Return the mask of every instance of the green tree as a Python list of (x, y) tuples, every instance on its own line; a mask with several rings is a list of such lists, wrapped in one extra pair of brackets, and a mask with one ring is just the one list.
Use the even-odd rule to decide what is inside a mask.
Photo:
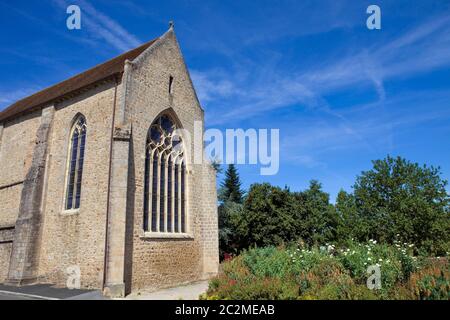
[(450, 223), (449, 196), (446, 191), (447, 181), (442, 179), (440, 168), (420, 166), (416, 163), (412, 163), (400, 157), (394, 158), (389, 156), (382, 160), (373, 161), (373, 169), (362, 173), (357, 179), (354, 188), (355, 202), (360, 220), (358, 232), (360, 240), (366, 240), (372, 238), (383, 242), (392, 243), (397, 240), (402, 242), (413, 243), (422, 251), (434, 254), (443, 254), (449, 249)]
[(244, 194), (241, 188), (241, 182), (236, 167), (231, 163), (225, 173), (225, 179), (221, 186), (220, 198), (218, 199), (224, 202), (229, 201), (237, 203), (242, 203)]
[(244, 194), (241, 188), (241, 182), (236, 167), (231, 163), (225, 173), (225, 179), (219, 191), (219, 198), (220, 204), (218, 209), (219, 219), (219, 245), (220, 257), (223, 259), (225, 253), (236, 253), (238, 247), (235, 222), (241, 213)]
[(359, 236), (357, 231), (361, 229), (359, 216), (357, 211), (355, 198), (353, 194), (345, 192), (344, 190), (340, 190), (337, 196), (336, 201), (335, 207), (338, 221), (336, 228), (336, 240), (341, 243), (352, 238), (358, 238)]
[(328, 241), (334, 241), (336, 238), (336, 227), (338, 222), (338, 218), (334, 206), (329, 203), (329, 194), (323, 192), (321, 184), (317, 180), (312, 180), (308, 189), (295, 195), (298, 202), (297, 206), (299, 209), (301, 215), (299, 224), (301, 230), (300, 235), (303, 240), (310, 245), (317, 244), (322, 244)]
[(235, 221), (235, 227), (240, 249), (256, 246), (278, 245), (301, 240), (310, 245), (317, 244), (322, 244), (328, 241), (334, 241), (336, 236), (337, 215), (333, 206), (329, 202), (329, 195), (322, 191), (320, 183), (312, 180), (309, 189), (298, 193), (291, 192), (287, 187), (283, 189), (267, 184), (252, 184), (244, 202), (244, 206), (240, 216)]
[(236, 203), (230, 201), (226, 201), (220, 205), (218, 209), (219, 215), (219, 251), (221, 259), (223, 259), (225, 253), (237, 253), (239, 246), (239, 240), (237, 234), (237, 230), (242, 212), (243, 206), (242, 204)]
[(299, 211), (297, 207), (298, 204), (293, 194), (287, 189), (283, 189), (266, 183), (262, 184), (253, 184), (248, 192), (240, 218), (235, 221), (236, 230), (239, 240), (239, 248), (242, 249), (255, 246), (259, 246), (278, 245), (282, 243), (297, 240), (300, 234), (300, 230), (298, 226), (300, 221)]

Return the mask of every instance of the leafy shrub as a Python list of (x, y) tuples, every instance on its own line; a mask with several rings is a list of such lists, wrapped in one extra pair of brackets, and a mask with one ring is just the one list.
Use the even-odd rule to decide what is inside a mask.
[(306, 293), (299, 298), (302, 299), (309, 299), (313, 298), (319, 300), (376, 300), (380, 298), (372, 291), (363, 285), (357, 285), (352, 283), (344, 285), (332, 284), (328, 284), (315, 290), (311, 290)]
[(407, 280), (412, 272), (416, 270), (417, 264), (414, 257), (408, 254), (407, 250), (408, 244), (394, 246), (390, 246), (385, 244), (378, 244), (373, 239), (366, 244), (352, 243), (347, 249), (341, 249), (337, 257), (342, 263), (351, 273), (352, 278), (359, 284), (366, 284), (367, 275), (367, 268), (371, 265), (376, 265), (380, 267), (382, 283), (382, 289), (386, 292), (398, 282)]
[(423, 300), (450, 300), (450, 266), (447, 258), (441, 258), (439, 259), (431, 259), (426, 262), (421, 270), (411, 275), (408, 285), (411, 292), (414, 294), (415, 298)]
[(286, 300), (296, 299), (298, 296), (298, 286), (292, 281), (285, 281), (279, 278), (261, 278), (255, 277), (245, 285), (241, 285), (240, 283), (236, 283), (229, 298), (233, 299), (250, 300), (275, 300), (279, 299)]
[(283, 277), (287, 276), (290, 272), (292, 268), (290, 261), (289, 256), (286, 250), (281, 250), (274, 247), (268, 247), (264, 248), (258, 249), (253, 249), (249, 250), (242, 255), (244, 264), (251, 272), (253, 274), (259, 277)]
[[(276, 247), (257, 248), (246, 251), (233, 259), (222, 264), (222, 271), (219, 276), (210, 281), (209, 289), (202, 299), (306, 299), (346, 299), (350, 300), (397, 299), (450, 299), (450, 272), (447, 258), (436, 259), (424, 258), (416, 258), (411, 255), (412, 247), (406, 243), (395, 246), (379, 245), (374, 240), (366, 244), (350, 242), (346, 248), (336, 248), (332, 245), (309, 249), (292, 246), (288, 248)], [(378, 264), (381, 270), (382, 290), (369, 290), (366, 285), (368, 275), (366, 271), (369, 264)]]
[(244, 258), (243, 256), (239, 256), (237, 257), (227, 261), (222, 264), (223, 268), (223, 274), (227, 275), (227, 277), (233, 280), (240, 280), (244, 278), (246, 278), (251, 275), (251, 273), (249, 269), (245, 266), (244, 262)]
[(219, 276), (210, 281), (208, 290), (206, 296), (200, 297), (204, 299), (222, 299), (255, 300), (263, 300), (268, 299), (272, 300), (281, 299), (285, 300), (292, 299), (297, 299), (299, 290), (295, 281), (287, 281), (278, 277), (271, 277), (257, 276), (251, 273), (242, 261), (244, 260), (241, 256), (223, 264), (223, 273)]
[(295, 275), (304, 272), (308, 272), (319, 264), (324, 261), (330, 261), (331, 258), (326, 251), (320, 250), (316, 248), (310, 250), (301, 248), (292, 248), (289, 252), (294, 269)]

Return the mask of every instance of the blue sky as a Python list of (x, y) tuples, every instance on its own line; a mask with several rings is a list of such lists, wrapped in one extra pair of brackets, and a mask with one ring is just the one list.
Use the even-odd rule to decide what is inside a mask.
[[(446, 179), (450, 176), (450, 0), (340, 1), (170, 1), (126, 1), (112, 0), (80, 1), (72, 0), (24, 1), (0, 0), (0, 66), (2, 70), (0, 84), (0, 109), (29, 94), (65, 79), (160, 35), (167, 30), (169, 20), (175, 20), (175, 29), (202, 105), (206, 112), (206, 126), (217, 128), (280, 128), (280, 172), (274, 176), (259, 176), (259, 166), (239, 166), (245, 188), (252, 182), (267, 182), (297, 190), (305, 189), (310, 179), (318, 179), (333, 199), (341, 187), (350, 191), (356, 175), (371, 167), (371, 160), (383, 158), (388, 154), (402, 156), (415, 162), (441, 166)], [(78, 4), (82, 11), (82, 30), (71, 31), (66, 28), (67, 4)], [(370, 31), (366, 27), (366, 8), (371, 4), (380, 5), (382, 14), (382, 29)]]

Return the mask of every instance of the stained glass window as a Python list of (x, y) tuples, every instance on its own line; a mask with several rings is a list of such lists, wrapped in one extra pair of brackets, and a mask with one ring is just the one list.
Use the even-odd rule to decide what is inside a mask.
[(186, 211), (185, 207), (186, 169), (183, 149), (182, 140), (179, 134), (175, 134), (177, 127), (169, 115), (163, 115), (155, 120), (151, 126), (149, 131), (147, 140), (144, 188), (144, 231), (163, 233), (187, 233), (187, 226)]
[(67, 183), (67, 188), (65, 209), (68, 210), (80, 208), (83, 170), (86, 139), (86, 122), (84, 116), (79, 116), (75, 122), (71, 131), (69, 159), (69, 164)]

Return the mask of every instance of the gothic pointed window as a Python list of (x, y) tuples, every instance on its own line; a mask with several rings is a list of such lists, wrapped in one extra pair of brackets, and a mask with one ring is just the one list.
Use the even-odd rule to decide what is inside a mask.
[(68, 167), (65, 209), (68, 210), (76, 209), (80, 208), (81, 200), (81, 194), (83, 170), (84, 159), (86, 140), (86, 121), (83, 116), (79, 116), (76, 120), (72, 128), (70, 138), (70, 143)]
[(186, 201), (186, 167), (185, 163), (182, 139), (176, 132), (177, 127), (172, 119), (167, 115), (163, 115), (155, 120), (150, 128), (147, 139), (145, 168), (144, 189), (144, 230), (148, 232), (159, 233), (187, 233), (187, 222), (185, 205)]

